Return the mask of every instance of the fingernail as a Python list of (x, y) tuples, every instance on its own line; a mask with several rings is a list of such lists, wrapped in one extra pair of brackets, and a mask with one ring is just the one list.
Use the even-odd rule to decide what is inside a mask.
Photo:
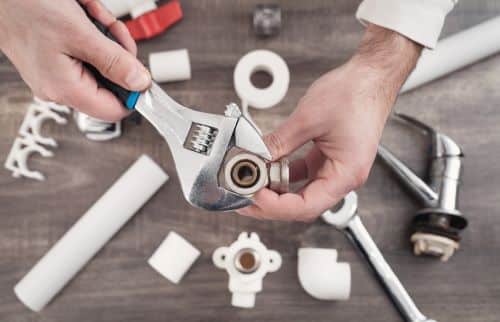
[(149, 73), (144, 67), (140, 66), (132, 69), (127, 76), (125, 81), (129, 88), (129, 89), (134, 90), (141, 90), (145, 88), (150, 84), (151, 78)]

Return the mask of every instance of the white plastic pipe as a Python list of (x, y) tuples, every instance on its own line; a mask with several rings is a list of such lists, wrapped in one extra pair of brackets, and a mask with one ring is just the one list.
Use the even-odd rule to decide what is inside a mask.
[(400, 94), (427, 83), (494, 54), (500, 51), (500, 17), (496, 17), (444, 39), (439, 42), (435, 50), (424, 50), (419, 60), (415, 69), (411, 74), (401, 89)]
[(182, 81), (191, 79), (191, 67), (188, 49), (179, 49), (181, 50), (176, 50), (153, 53), (149, 55), (149, 65), (152, 77), (157, 83), (168, 82)]
[(15, 287), (14, 291), (18, 298), (28, 307), (34, 311), (41, 311), (52, 299), (87, 263), (154, 194), (168, 179), (167, 174), (153, 161), (149, 157), (142, 155), (114, 184), (64, 235), (39, 261)]

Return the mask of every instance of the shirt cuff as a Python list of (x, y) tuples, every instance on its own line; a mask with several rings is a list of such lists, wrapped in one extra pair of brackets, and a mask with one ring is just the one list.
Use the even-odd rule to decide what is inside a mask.
[(458, 0), (364, 0), (360, 5), (357, 11), (356, 16), (363, 24), (370, 23), (395, 31), (420, 44), (425, 47), (433, 49), (436, 45), (443, 26), (446, 15), (451, 11)]

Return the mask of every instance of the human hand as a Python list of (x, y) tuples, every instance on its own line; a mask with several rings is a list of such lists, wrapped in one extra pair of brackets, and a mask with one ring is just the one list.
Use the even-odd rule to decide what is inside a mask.
[(402, 84), (415, 65), (421, 50), (420, 46), (396, 33), (374, 25), (369, 25), (358, 52), (348, 62), (318, 79), (308, 90), (289, 119), (274, 132), (265, 138), (267, 144), (275, 160), (287, 155), (311, 140), (315, 144), (304, 158), (292, 162), (290, 169), (292, 181), (308, 180), (307, 184), (296, 193), (288, 193), (280, 195), (268, 189), (261, 190), (255, 196), (255, 204), (249, 207), (239, 210), (241, 214), (264, 219), (309, 221), (314, 219), (323, 212), (337, 203), (349, 192), (358, 188), (366, 181), (376, 155), (377, 147), (386, 121)]
[(32, 90), (35, 95), (42, 99), (73, 107), (87, 114), (104, 120), (115, 121), (127, 116), (127, 112), (111, 92), (98, 86), (94, 78), (81, 62), (86, 62), (96, 67), (105, 77), (127, 89), (137, 91), (146, 89), (151, 81), (150, 75), (143, 65), (136, 59), (137, 48), (125, 25), (113, 17), (98, 0), (80, 0), (89, 13), (109, 29), (123, 47), (107, 38), (89, 20), (77, 1), (73, 0), (0, 0), (0, 48), (16, 67), (24, 80)]

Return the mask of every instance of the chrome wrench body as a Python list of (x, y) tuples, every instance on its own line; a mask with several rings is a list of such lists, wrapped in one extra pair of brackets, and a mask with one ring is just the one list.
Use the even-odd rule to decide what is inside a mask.
[(356, 192), (351, 192), (344, 198), (342, 206), (339, 210), (334, 212), (329, 210), (322, 214), (322, 219), (327, 223), (334, 226), (337, 229), (345, 233), (354, 244), (358, 250), (367, 261), (379, 280), (405, 320), (411, 322), (436, 322), (435, 320), (429, 319), (422, 314), (398, 278), (385, 259), (366, 229), (357, 213), (358, 199)]

